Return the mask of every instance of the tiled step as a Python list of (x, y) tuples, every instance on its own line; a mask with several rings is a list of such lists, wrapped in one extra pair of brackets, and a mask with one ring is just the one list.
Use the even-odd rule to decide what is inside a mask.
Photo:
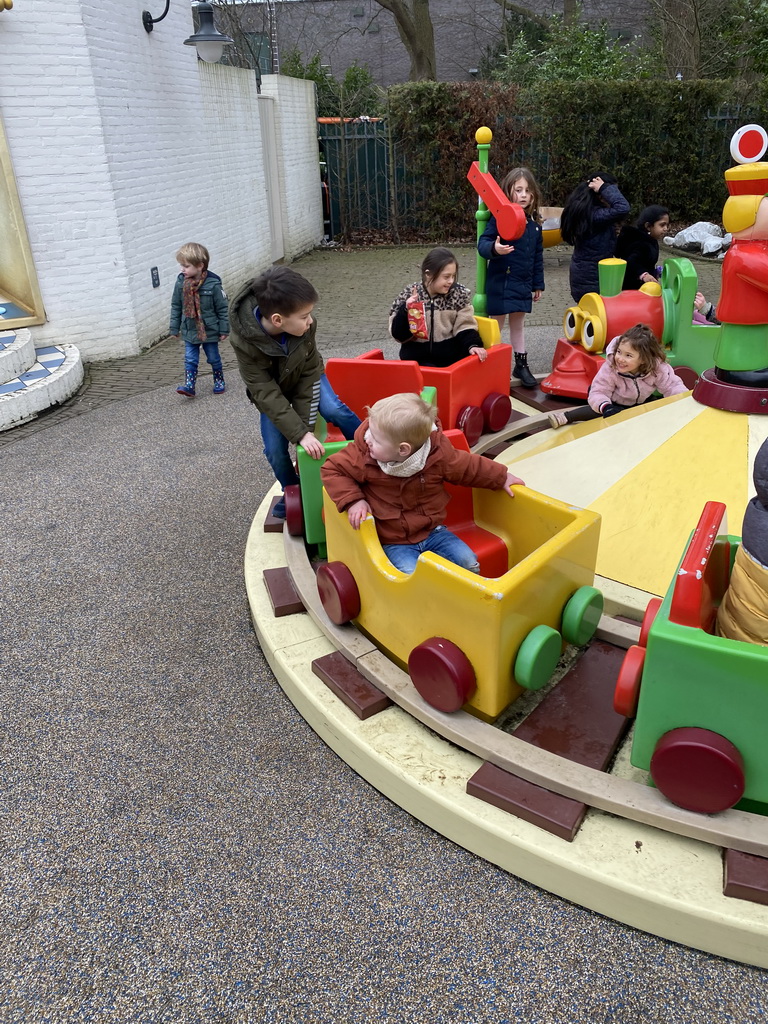
[(35, 349), (32, 334), (27, 328), (16, 331), (0, 332), (0, 385), (19, 376), (32, 367), (36, 360)]
[(66, 344), (36, 349), (36, 360), (27, 370), (0, 384), (0, 432), (32, 419), (45, 409), (63, 402), (77, 391), (83, 380), (83, 366), (79, 351), (75, 346)]

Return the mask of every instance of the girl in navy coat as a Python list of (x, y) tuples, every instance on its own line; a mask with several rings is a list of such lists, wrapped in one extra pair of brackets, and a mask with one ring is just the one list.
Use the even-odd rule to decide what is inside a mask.
[(564, 241), (574, 246), (570, 267), (570, 289), (574, 301), (577, 305), (585, 293), (599, 292), (598, 262), (615, 255), (618, 223), (629, 213), (630, 205), (620, 191), (613, 175), (602, 172), (578, 184), (566, 201), (561, 217), (561, 234)]
[(541, 203), (541, 192), (531, 171), (519, 166), (508, 173), (502, 183), (501, 188), (512, 201), (522, 206), (526, 214), (526, 227), (522, 236), (513, 243), (503, 240), (499, 235), (495, 218), (491, 216), (477, 246), (480, 255), (488, 261), (486, 284), (487, 312), (497, 320), (503, 330), (504, 319), (508, 317), (510, 341), (514, 350), (515, 365), (512, 373), (525, 387), (532, 388), (538, 384), (528, 367), (524, 331), (524, 315), (532, 310), (532, 301), (538, 301), (544, 289), (542, 228), (539, 210)]

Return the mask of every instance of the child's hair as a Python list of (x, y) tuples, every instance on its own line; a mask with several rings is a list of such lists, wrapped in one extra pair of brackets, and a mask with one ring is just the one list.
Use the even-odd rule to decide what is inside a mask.
[(209, 265), (210, 257), (208, 250), (202, 245), (198, 243), (186, 243), (180, 248), (176, 254), (176, 259), (179, 263), (183, 263), (192, 266), (202, 266), (207, 270)]
[[(624, 332), (618, 339), (616, 347), (623, 342), (627, 342), (638, 354), (640, 358), (640, 362), (637, 372), (640, 376), (653, 372), (660, 362), (666, 362), (666, 353), (656, 336), (648, 325), (639, 323)], [(609, 355), (612, 367), (614, 364), (615, 348)]]
[(317, 302), (318, 296), (316, 289), (307, 279), (289, 267), (283, 266), (273, 266), (254, 279), (252, 288), (260, 313), (269, 318), (275, 313), (285, 316), (289, 316), (301, 309)]
[(458, 262), (454, 254), (448, 249), (444, 247), (436, 247), (429, 252), (422, 262), (421, 269), (422, 283), (426, 288), (426, 279), (427, 275), (434, 280), (448, 265), (452, 263), (456, 265), (457, 275), (456, 279), (458, 280)]
[(669, 209), (657, 204), (652, 204), (642, 210), (636, 221), (636, 227), (646, 230), (646, 226), (651, 226), (664, 217), (669, 215)]
[(501, 187), (507, 198), (513, 198), (513, 191), (515, 183), (521, 178), (525, 179), (532, 196), (532, 201), (526, 213), (536, 222), (541, 222), (540, 208), (542, 204), (542, 195), (541, 190), (531, 170), (526, 167), (521, 166), (511, 169), (501, 182)]
[(436, 419), (436, 408), (426, 403), (416, 393), (400, 393), (381, 399), (368, 409), (369, 419), (390, 441), (397, 445), (404, 443), (411, 445), (412, 452), (420, 449), (429, 437)]
[(598, 192), (589, 188), (589, 181), (596, 177), (600, 177), (606, 184), (616, 184), (617, 180), (615, 176), (607, 172), (600, 172), (590, 176), (578, 184), (567, 199), (561, 217), (561, 236), (566, 243), (575, 245), (592, 232), (592, 218), (594, 209), (602, 203)]

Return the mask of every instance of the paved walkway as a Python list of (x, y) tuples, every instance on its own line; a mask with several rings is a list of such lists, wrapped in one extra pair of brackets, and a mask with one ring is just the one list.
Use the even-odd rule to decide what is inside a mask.
[[(91, 366), (89, 383), (75, 401), (4, 438), (0, 566), (3, 614), (0, 824), (4, 884), (0, 888), (0, 1021), (4, 1024), (366, 1024), (692, 1024), (744, 1024), (762, 1019), (768, 1007), (764, 972), (681, 948), (600, 917), (518, 880), (433, 833), (367, 785), (320, 741), (280, 691), (253, 636), (243, 582), (243, 556), (248, 529), (272, 478), (261, 454), (256, 418), (231, 370), (229, 392), (214, 397), (204, 385), (193, 402), (174, 394), (182, 359), (177, 346), (161, 345), (135, 360)], [(326, 355), (361, 349), (382, 337), (381, 319), (421, 252), (387, 254), (318, 252), (297, 263), (324, 295), (319, 313)]]

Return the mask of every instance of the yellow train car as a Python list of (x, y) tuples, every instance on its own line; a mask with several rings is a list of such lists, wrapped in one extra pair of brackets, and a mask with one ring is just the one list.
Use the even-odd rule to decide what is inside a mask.
[(566, 642), (583, 646), (592, 637), (602, 612), (602, 595), (592, 586), (601, 518), (596, 513), (570, 506), (524, 487), (516, 487), (514, 499), (503, 491), (454, 489), (465, 494), (471, 510), (461, 523), (461, 496), (454, 493), (446, 525), (478, 552), (481, 567), (495, 565), (496, 576), (478, 576), (432, 553), (421, 554), (412, 576), (398, 571), (383, 553), (372, 517), (355, 532), (324, 491), (324, 508), (329, 562), (318, 573), (318, 588), (327, 614), (337, 624), (352, 621), (409, 674), (425, 701), (445, 712), (462, 708), (490, 722), (526, 689), (538, 689), (550, 679)]

